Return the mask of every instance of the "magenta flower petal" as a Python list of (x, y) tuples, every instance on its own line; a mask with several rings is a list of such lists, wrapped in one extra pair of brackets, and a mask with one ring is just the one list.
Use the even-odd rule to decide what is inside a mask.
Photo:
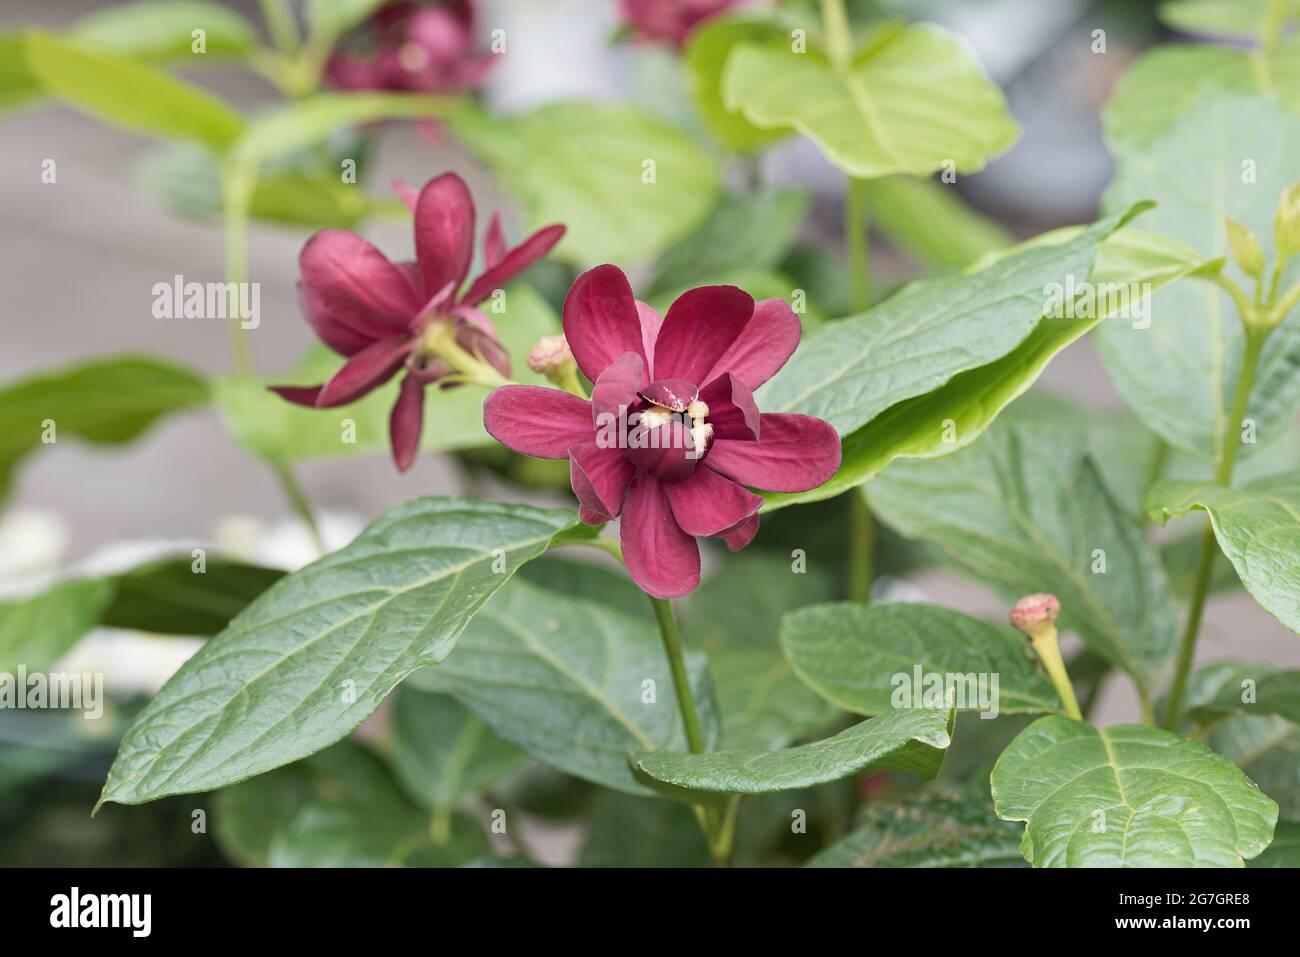
[(638, 426), (631, 431), (628, 438), (629, 447), (626, 452), (627, 457), (636, 468), (665, 482), (679, 482), (693, 474), (699, 461), (691, 434), (680, 421), (673, 420), (649, 429)]
[(685, 412), (699, 396), (699, 391), (693, 382), (681, 379), (668, 379), (653, 381), (638, 393), (640, 397), (653, 404), (678, 412)]
[(620, 514), (625, 496), (635, 470), (620, 448), (602, 448), (594, 440), (571, 447), (569, 451), (571, 486), (581, 505), (602, 516), (604, 521), (609, 521)]
[(770, 413), (761, 415), (761, 442), (719, 439), (714, 442), (707, 456), (707, 466), (745, 485), (778, 492), (797, 492), (809, 490), (823, 484), (838, 468), (841, 456), (840, 440), (832, 427), (823, 420), (803, 415)]
[(746, 383), (728, 372), (715, 379), (700, 392), (700, 399), (709, 407), (708, 421), (714, 428), (714, 439), (734, 439), (755, 442), (760, 440), (761, 417), (751, 391)]
[(741, 333), (753, 314), (754, 302), (748, 294), (733, 286), (709, 286), (688, 290), (671, 304), (656, 339), (653, 366), (655, 379), (679, 378), (703, 384), (708, 374)]
[(488, 432), (501, 443), (519, 453), (542, 458), (565, 459), (571, 446), (592, 441), (593, 435), (591, 407), (589, 402), (557, 389), (535, 386), (507, 385), (495, 389), (484, 402), (484, 424)]
[(418, 204), (419, 192), (403, 180), (397, 179), (391, 180), (391, 189), (403, 202), (414, 215)]
[(653, 364), (654, 346), (663, 322), (662, 316), (649, 305), (637, 300), (636, 305), (641, 326), (642, 341), (644, 353), (647, 359), (647, 378), (653, 378)]
[(394, 461), (399, 471), (405, 472), (411, 467), (419, 450), (423, 421), (424, 383), (415, 376), (408, 374), (403, 381), (399, 395), (390, 415), (390, 439)]
[(450, 283), (458, 290), (468, 273), (473, 255), (475, 212), (471, 194), (463, 179), (455, 173), (445, 173), (426, 184), (419, 196), (414, 215), (416, 256), (426, 292), (434, 294)]
[(375, 342), (351, 356), (327, 383), (322, 387), (317, 399), (317, 407), (324, 408), (346, 404), (352, 402), (388, 381), (400, 369), (415, 345), (415, 341), (411, 337), (403, 335), (387, 337)]
[(502, 287), (542, 258), (558, 243), (565, 233), (565, 227), (561, 225), (552, 225), (536, 232), (518, 246), (503, 255), (498, 263), (489, 268), (473, 282), (461, 301), (465, 305), (476, 305), (498, 288)]
[(739, 551), (748, 545), (756, 535), (760, 524), (760, 517), (756, 514), (723, 533), (720, 536), (732, 552)]
[(623, 554), (630, 575), (642, 590), (656, 598), (675, 598), (688, 594), (698, 586), (700, 577), (700, 560), (698, 547), (693, 537), (685, 533), (677, 524), (660, 482), (648, 475), (639, 474), (634, 477), (624, 507), (620, 531)]
[(328, 228), (313, 235), (305, 245), (300, 255), (301, 280), (300, 299), (306, 317), (323, 341), (342, 354), (349, 355), (374, 340), (406, 330), (408, 323), (422, 304), (422, 292), (410, 283), (410, 273), (391, 262), (374, 246), (352, 233)]
[(645, 365), (641, 356), (634, 352), (627, 352), (610, 364), (594, 382), (591, 397), (594, 428), (601, 429), (605, 415), (617, 419), (622, 414), (629, 415), (637, 404), (638, 392), (645, 383)]
[(686, 533), (693, 536), (714, 536), (728, 531), (755, 514), (763, 503), (763, 499), (742, 486), (707, 468), (701, 468), (684, 481), (664, 484), (663, 491), (667, 497), (678, 525)]
[(305, 387), (293, 386), (268, 386), (269, 389), (288, 401), (295, 404), (312, 407), (317, 407), (317, 400), (322, 389), (323, 385)]
[(484, 259), (486, 268), (491, 269), (500, 263), (506, 254), (506, 246), (499, 213), (493, 213), (484, 240)]
[(799, 343), (801, 334), (801, 322), (788, 303), (781, 299), (768, 299), (756, 304), (752, 317), (736, 339), (708, 373), (700, 381), (707, 382), (728, 371), (739, 377), (752, 389), (756, 389), (773, 375), (784, 365)]
[(570, 348), (581, 371), (594, 382), (607, 367), (626, 352), (635, 352), (645, 357), (642, 342), (641, 322), (630, 284), (623, 272), (613, 265), (602, 265), (585, 272), (576, 279), (565, 301), (563, 309), (563, 329)]

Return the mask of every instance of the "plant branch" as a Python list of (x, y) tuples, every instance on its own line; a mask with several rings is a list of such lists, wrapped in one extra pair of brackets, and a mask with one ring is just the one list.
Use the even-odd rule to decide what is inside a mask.
[(674, 685), (690, 751), (697, 754), (705, 752), (704, 740), (685, 663), (684, 653), (671, 602), (665, 599), (649, 597), (660, 631), (673, 679)]

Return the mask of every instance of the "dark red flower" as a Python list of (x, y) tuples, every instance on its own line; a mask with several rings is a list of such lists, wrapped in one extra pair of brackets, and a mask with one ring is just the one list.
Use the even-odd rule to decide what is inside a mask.
[(485, 402), (484, 425), (495, 438), (517, 452), (544, 458), (569, 458), (571, 482), (584, 523), (599, 524), (620, 516), (624, 559), (633, 578), (648, 594), (662, 598), (686, 595), (699, 584), (700, 559), (696, 536), (720, 536), (733, 551), (744, 547), (756, 535), (761, 498), (745, 486), (784, 492), (804, 491), (824, 483), (838, 468), (841, 452), (839, 437), (829, 423), (803, 414), (759, 414), (751, 393), (782, 366), (800, 341), (800, 321), (786, 302), (775, 298), (755, 304), (749, 295), (732, 286), (700, 287), (680, 295), (663, 317), (635, 299), (626, 276), (615, 266), (605, 264), (579, 276), (564, 302), (564, 335), (580, 369), (594, 384), (590, 401), (557, 389), (509, 384), (493, 391)]
[(392, 90), (438, 94), (455, 94), (481, 85), (494, 63), (494, 54), (476, 48), (477, 16), (472, 0), (450, 0), (432, 5), (409, 2), (390, 3), (378, 11), (345, 41), (344, 46), (330, 57), (325, 72), (331, 84), (346, 89)]
[(701, 22), (740, 4), (744, 0), (621, 0), (622, 15), (634, 38), (639, 40), (668, 43), (676, 47), (682, 46), (691, 30)]
[(419, 193), (402, 183), (394, 187), (414, 212), (416, 262), (393, 263), (363, 238), (339, 229), (324, 229), (310, 238), (300, 254), (301, 279), (298, 285), (300, 308), (321, 340), (348, 360), (328, 382), (314, 387), (272, 386), (272, 390), (293, 403), (321, 408), (351, 403), (380, 386), (403, 369), (407, 371), (389, 422), (395, 463), (402, 472), (410, 467), (419, 448), (425, 385), (441, 380), (443, 388), (473, 378), (475, 367), (497, 370), (496, 382), (509, 375), (509, 359), (490, 320), (475, 307), (490, 294), (543, 257), (563, 236), (565, 227), (552, 224), (507, 252), (498, 219), (495, 215), (485, 236), (485, 271), (460, 295), (473, 258), (475, 208), (467, 185), (456, 173), (446, 173), (429, 181)]

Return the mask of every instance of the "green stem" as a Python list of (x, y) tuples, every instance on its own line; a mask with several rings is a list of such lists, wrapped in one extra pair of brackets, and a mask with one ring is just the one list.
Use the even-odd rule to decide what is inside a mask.
[(658, 624), (671, 671), (689, 748), (692, 753), (703, 753), (705, 749), (703, 736), (690, 685), (685, 663), (684, 653), (671, 603), (665, 599), (649, 597)]
[[(1187, 620), (1180, 640), (1174, 678), (1169, 695), (1164, 725), (1168, 730), (1176, 730), (1180, 721), (1182, 706), (1213, 570), (1217, 545), (1212, 523), (1207, 516)], [(1216, 484), (1226, 486), (1230, 483), (1240, 445), (1239, 429), (1246, 412), (1263, 344), (1269, 330), (1247, 322), (1245, 326), (1246, 339), (1240, 372), (1226, 429), (1221, 441), (1215, 475)]]
[(1083, 716), (1059, 648), (1056, 630), (1054, 626), (1032, 635), (1030, 641), (1043, 663), (1065, 707), (1067, 715), (1076, 720), (1083, 721)]
[(286, 0), (260, 0), (261, 11), (266, 22), (269, 33), (277, 49), (286, 56), (294, 56), (299, 45), (299, 36), (291, 7)]
[(854, 489), (848, 493), (850, 502), (851, 536), (849, 556), (849, 596), (851, 600), (862, 603), (869, 603), (872, 578), (873, 523), (867, 499), (862, 489)]
[(840, 69), (845, 69), (849, 64), (852, 51), (852, 38), (845, 6), (843, 0), (821, 0), (821, 14), (827, 54), (833, 65)]
[(283, 465), (275, 465), (274, 471), (289, 504), (306, 528), (316, 551), (323, 556), (327, 550), (321, 533), (304, 490), (289, 468)]

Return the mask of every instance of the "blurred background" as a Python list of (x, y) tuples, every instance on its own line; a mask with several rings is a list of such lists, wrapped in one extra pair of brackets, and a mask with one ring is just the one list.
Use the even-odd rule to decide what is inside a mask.
[[(219, 323), (160, 322), (151, 315), (152, 285), (182, 271), (189, 278), (220, 279), (224, 266), (219, 224), (189, 220), (166, 210), (140, 187), (141, 165), (158, 145), (50, 103), (0, 117), (0, 244), (4, 311), (0, 382), (109, 353), (157, 352), (215, 375), (231, 371), (225, 332)], [(19, 593), (55, 573), (125, 566), (170, 544), (213, 543), (227, 553), (277, 567), (293, 567), (311, 558), (310, 544), (269, 471), (234, 444), (210, 408), (167, 418), (129, 447), (107, 448), (70, 441), (27, 459), (18, 469), (0, 525), (0, 590)], [(968, 38), (1025, 129), (1016, 147), (958, 186), (968, 202), (1018, 237), (1093, 218), (1111, 172), (1098, 112), (1130, 59), (1154, 43), (1180, 41), (1157, 24), (1151, 4), (1140, 0), (925, 0), (882, 2), (891, 12), (944, 24)], [(610, 41), (617, 28), (617, 4), (598, 0), (483, 0), (480, 26), (505, 29), (511, 46), (480, 92), (491, 111), (517, 111), (562, 98), (632, 100), (676, 120), (685, 111), (673, 56), (663, 49)], [(148, 811), (110, 806), (93, 823), (87, 815), (112, 749), (50, 776), (33, 773), (40, 758), (20, 750), (26, 726), (0, 715), (0, 863), (216, 863), (223, 859), (209, 844), (189, 839), (187, 803), (163, 800)], [(404, 476), (381, 453), (306, 464), (298, 472), (332, 546), (342, 545), (378, 513), (416, 495), (455, 494), (463, 489), (463, 471), (450, 457), (424, 454)], [(293, 294), (304, 230), (256, 223), (251, 234), (251, 278), (261, 284), (261, 325), (250, 336), (259, 370), (288, 370), (312, 341)], [(487, 174), (451, 138), (414, 123), (389, 123), (376, 138), (367, 176), (373, 192), (395, 177), (418, 184), (447, 169), (468, 178), (481, 211), (503, 208), (516, 236), (522, 230)], [(1255, 658), (1281, 665), (1300, 665), (1300, 643), (1247, 596), (1239, 592), (1211, 601), (1198, 655)], [(844, 178), (805, 140), (775, 146), (749, 174), (769, 184), (798, 184), (815, 195), (802, 239), (837, 244)], [(198, 643), (133, 636), (103, 629), (73, 654), (105, 670), (115, 686), (154, 690)], [(1087, 337), (1054, 360), (1042, 382), (1047, 389), (1103, 409), (1122, 408)], [(876, 587), (989, 616), (1002, 616), (1003, 604), (960, 576), (930, 569)], [(34, 25), (58, 29), (109, 4), (79, 0), (7, 0), (0, 12), (0, 31)], [(186, 74), (247, 111), (279, 99), (271, 86), (247, 71), (217, 66)], [(882, 292), (918, 273), (919, 265), (878, 237), (872, 248), (873, 273)], [(408, 220), (368, 221), (362, 232), (395, 258), (412, 247)], [(1104, 690), (1095, 714), (1101, 724), (1138, 717), (1129, 684)], [(539, 827), (548, 856), (559, 863), (572, 854), (572, 840)], [(1089, 38), (1098, 27), (1107, 30), (1107, 56), (1089, 54)], [(57, 185), (41, 183), (41, 163), (57, 160)], [(259, 23), (257, 2), (228, 3)]]

